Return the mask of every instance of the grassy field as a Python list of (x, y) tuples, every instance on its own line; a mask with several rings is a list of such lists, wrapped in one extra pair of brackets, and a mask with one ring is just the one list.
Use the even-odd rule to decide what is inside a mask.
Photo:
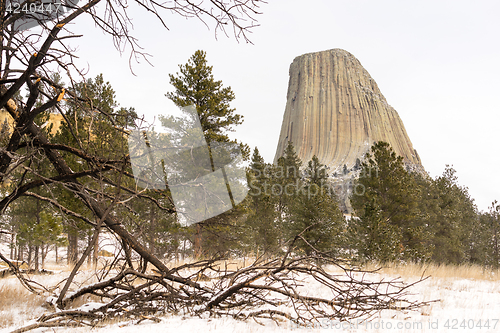
[[(138, 326), (127, 323), (110, 323), (104, 328), (93, 328), (92, 332), (139, 332), (145, 329), (151, 332), (221, 332), (287, 332), (294, 331), (317, 332), (331, 331), (336, 332), (462, 332), (500, 332), (499, 314), (500, 304), (500, 275), (498, 270), (492, 271), (475, 265), (452, 266), (440, 265), (390, 264), (382, 267), (378, 264), (373, 263), (363, 267), (367, 269), (379, 269), (376, 276), (381, 279), (390, 279), (398, 277), (409, 284), (422, 276), (429, 276), (429, 278), (411, 288), (408, 298), (423, 301), (440, 300), (416, 311), (399, 312), (394, 310), (384, 310), (379, 313), (369, 322), (340, 323), (326, 320), (315, 327), (298, 328), (290, 323), (285, 323), (278, 327), (274, 322), (242, 322), (229, 318), (184, 318), (180, 316), (166, 316), (161, 323), (155, 324), (144, 322)], [(0, 332), (9, 332), (16, 328), (27, 324), (49, 310), (43, 307), (45, 297), (33, 295), (20, 285), (16, 278), (11, 276), (0, 280)], [(65, 266), (50, 265), (47, 267), (55, 271), (55, 275), (33, 276), (34, 281), (57, 288), (55, 284), (69, 274), (70, 269)], [(78, 286), (94, 282), (93, 270), (89, 268), (79, 273), (76, 279)], [(86, 328), (72, 329), (64, 329), (50, 328), (49, 332), (85, 332), (91, 329)], [(243, 260), (234, 260), (220, 265), (243, 266)], [(81, 298), (73, 307), (77, 307), (94, 300)], [(312, 290), (311, 294), (322, 294), (321, 290)]]

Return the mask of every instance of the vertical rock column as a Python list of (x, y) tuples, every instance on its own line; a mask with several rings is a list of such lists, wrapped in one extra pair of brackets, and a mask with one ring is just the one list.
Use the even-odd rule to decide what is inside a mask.
[(290, 67), (287, 100), (275, 161), (282, 155), (288, 141), (292, 141), (300, 158), (306, 163), (315, 155), (333, 171), (345, 165), (349, 168), (353, 166), (357, 158), (362, 158), (374, 142), (382, 140), (389, 143), (397, 154), (403, 157), (406, 164), (414, 168), (423, 170), (420, 160), (397, 113), (387, 102), (376, 83), (353, 55), (341, 49), (331, 50), (306, 54), (295, 58)]

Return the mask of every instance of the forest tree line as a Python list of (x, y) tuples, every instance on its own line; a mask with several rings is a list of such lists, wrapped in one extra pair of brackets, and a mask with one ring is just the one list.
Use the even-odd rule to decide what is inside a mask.
[[(64, 103), (63, 122), (58, 130), (53, 129), (48, 121), (52, 114), (61, 110), (49, 109), (36, 115), (35, 122), (63, 156), (73, 172), (82, 175), (79, 180), (92, 195), (112, 207), (112, 215), (119, 216), (124, 227), (155, 256), (171, 260), (219, 257), (272, 256), (282, 253), (290, 242), (295, 241), (298, 251), (309, 255), (312, 250), (356, 261), (429, 261), (452, 264), (474, 263), (497, 268), (500, 260), (498, 239), (500, 231), (499, 215), (500, 207), (495, 200), (488, 212), (479, 212), (465, 187), (458, 184), (455, 170), (448, 165), (442, 175), (435, 178), (407, 170), (401, 157), (397, 156), (386, 142), (376, 142), (366, 156), (355, 164), (361, 175), (351, 183), (354, 190), (349, 197), (354, 213), (348, 220), (339, 207), (338, 197), (329, 179), (329, 171), (315, 156), (305, 163), (299, 159), (291, 142), (276, 164), (265, 163), (256, 147), (251, 155), (247, 145), (238, 143), (249, 164), (247, 170), (248, 195), (236, 208), (189, 227), (179, 224), (169, 190), (148, 189), (138, 193), (127, 156), (127, 131), (134, 127), (138, 117), (134, 109), (119, 107), (113, 88), (101, 75), (75, 85), (75, 96)], [(64, 183), (49, 168), (50, 161), (40, 152), (45, 148), (26, 142), (19, 147), (20, 163), (23, 167), (11, 173), (2, 186), (2, 200), (14, 199), (7, 205), (1, 220), (1, 228), (11, 245), (11, 258), (26, 261), (36, 269), (43, 264), (47, 253), (60, 247), (67, 247), (66, 261), (74, 264), (85, 247), (94, 247), (88, 261), (98, 262), (98, 244), (92, 244), (95, 228), (104, 228), (89, 209), (83, 207)], [(227, 134), (244, 120), (229, 105), (235, 97), (231, 89), (214, 79), (204, 51), (197, 51), (176, 75), (170, 75), (170, 82), (176, 90), (165, 95), (180, 107), (195, 105), (207, 143), (235, 142)], [(1, 127), (0, 144), (6, 146), (11, 135), (7, 120)], [(104, 158), (111, 173), (105, 174), (92, 168)], [(44, 184), (29, 189), (23, 188), (22, 195), (11, 195), (20, 184)], [(51, 81), (59, 87), (65, 86), (55, 74)], [(123, 242), (124, 255), (129, 258), (131, 251)], [(161, 122), (172, 121), (167, 116)]]

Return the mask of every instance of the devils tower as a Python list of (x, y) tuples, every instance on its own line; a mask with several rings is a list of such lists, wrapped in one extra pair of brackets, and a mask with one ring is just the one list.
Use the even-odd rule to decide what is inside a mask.
[(305, 54), (295, 58), (290, 67), (287, 101), (275, 158), (275, 162), (281, 156), (289, 141), (293, 142), (298, 156), (307, 163), (315, 154), (322, 163), (328, 166), (332, 172), (338, 170), (345, 165), (349, 168), (353, 167), (357, 158), (362, 158), (376, 140), (388, 142), (396, 153), (401, 156), (409, 169), (423, 171), (420, 159), (409, 138), (398, 114), (387, 102), (373, 79), (353, 55), (343, 49), (334, 49), (325, 51)]

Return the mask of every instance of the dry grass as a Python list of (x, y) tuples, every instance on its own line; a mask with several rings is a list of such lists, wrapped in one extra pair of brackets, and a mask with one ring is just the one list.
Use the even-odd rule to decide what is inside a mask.
[[(213, 266), (214, 269), (224, 270), (225, 269), (232, 270), (241, 268), (246, 267), (252, 264), (255, 260), (255, 258), (235, 258), (226, 260), (216, 261)], [(196, 260), (189, 258), (190, 259), (176, 261), (178, 262), (171, 261), (166, 264), (168, 268), (176, 267), (182, 265), (196, 262)]]
[[(454, 291), (467, 291), (472, 285), (466, 281), (457, 281), (463, 279), (481, 281), (491, 281), (496, 282), (500, 280), (500, 270), (489, 270), (477, 265), (446, 265), (403, 263), (370, 263), (361, 267), (367, 270), (380, 268), (379, 273), (391, 276), (400, 276), (405, 280), (410, 280), (423, 276), (432, 276), (432, 280), (427, 286), (437, 285), (439, 290), (444, 293)], [(21, 286), (15, 277), (0, 279), (0, 328), (21, 325), (27, 320), (35, 318), (48, 310), (42, 307), (45, 298), (31, 294)], [(252, 264), (253, 259), (244, 259), (235, 259), (218, 262), (216, 267), (222, 270), (239, 268)], [(83, 265), (83, 270), (77, 277), (78, 285), (92, 283), (94, 277), (93, 268)], [(52, 263), (45, 266), (53, 271), (62, 278), (68, 275), (71, 268), (66, 265)], [(88, 301), (100, 302), (97, 297), (83, 297), (72, 303), (71, 308), (79, 307)], [(435, 311), (434, 307), (439, 306), (434, 304), (421, 309), (421, 316), (428, 317), (434, 315)], [(38, 282), (53, 283), (59, 280), (49, 276), (35, 276)], [(491, 283), (492, 292), (498, 292), (498, 283)], [(166, 264), (171, 267), (181, 265), (189, 261)], [(435, 294), (426, 296), (429, 299), (436, 299)]]
[(368, 263), (362, 268), (371, 269), (381, 268), (380, 272), (385, 274), (403, 276), (401, 277), (428, 276), (436, 278), (445, 278), (464, 279), (477, 280), (500, 281), (500, 270), (498, 269), (494, 270), (485, 268), (481, 266), (472, 264), (452, 265), (442, 265), (431, 263), (424, 264), (406, 263)]
[(4, 279), (0, 285), (0, 327), (5, 327), (13, 325), (19, 321), (19, 317), (24, 317), (27, 315), (33, 314), (35, 309), (39, 309), (44, 302), (44, 298), (41, 296), (35, 295), (31, 293), (19, 284), (15, 277), (7, 279)]
[[(437, 278), (445, 278), (466, 279), (477, 280), (500, 281), (500, 269), (489, 269), (479, 265), (469, 264), (453, 265), (449, 265), (430, 263), (423, 264), (409, 263), (389, 263), (371, 262), (364, 265), (362, 268), (370, 270), (380, 269), (380, 273), (392, 275), (397, 275), (403, 277), (410, 277), (431, 276)], [(233, 270), (249, 266), (254, 262), (255, 258), (238, 258), (220, 261), (217, 262), (213, 265), (214, 269), (224, 270), (226, 269)], [(171, 268), (185, 264), (195, 262), (192, 258), (185, 260), (180, 260), (176, 262), (172, 261), (166, 263), (167, 267)], [(139, 266), (139, 262), (134, 262), (134, 266)], [(151, 264), (148, 269), (152, 269)], [(83, 271), (86, 268), (82, 267)]]

